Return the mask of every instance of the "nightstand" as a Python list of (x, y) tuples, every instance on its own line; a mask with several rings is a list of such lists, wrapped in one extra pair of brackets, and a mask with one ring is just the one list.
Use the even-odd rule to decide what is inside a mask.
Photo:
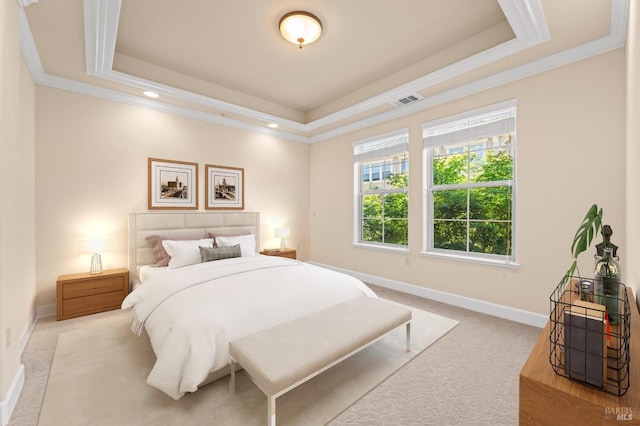
[(271, 256), (286, 257), (284, 258), (296, 259), (296, 250), (294, 249), (290, 249), (286, 248), (284, 249), (267, 249), (260, 251), (260, 254)]
[(57, 282), (57, 321), (120, 308), (122, 301), (129, 292), (129, 271), (123, 267), (122, 269), (105, 270), (102, 274), (94, 274), (84, 273), (63, 275), (59, 276)]

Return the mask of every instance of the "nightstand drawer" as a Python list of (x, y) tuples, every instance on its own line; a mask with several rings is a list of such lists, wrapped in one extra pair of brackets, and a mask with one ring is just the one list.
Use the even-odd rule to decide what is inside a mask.
[(278, 254), (279, 257), (289, 258), (292, 259), (296, 259), (296, 251), (294, 250), (289, 250), (289, 251)]
[(116, 309), (120, 307), (125, 295), (122, 290), (118, 292), (105, 293), (97, 295), (73, 298), (74, 299), (63, 300), (62, 305), (62, 313), (63, 317), (68, 318), (85, 315), (85, 314), (101, 312)]
[(118, 292), (122, 293), (125, 285), (123, 276), (116, 276), (112, 277), (106, 277), (89, 281), (83, 281), (67, 283), (63, 286), (62, 292), (63, 300), (77, 298), (87, 296), (98, 295), (104, 293)]
[(274, 256), (288, 258), (293, 259), (297, 259), (297, 253), (295, 249), (290, 249), (287, 248), (283, 249), (267, 249), (260, 251), (260, 254), (268, 256)]
[(119, 269), (107, 270), (100, 274), (91, 274), (87, 273), (71, 274), (59, 276), (56, 284), (57, 288), (57, 320), (61, 320), (120, 308), (122, 302), (129, 292), (129, 274), (127, 269)]

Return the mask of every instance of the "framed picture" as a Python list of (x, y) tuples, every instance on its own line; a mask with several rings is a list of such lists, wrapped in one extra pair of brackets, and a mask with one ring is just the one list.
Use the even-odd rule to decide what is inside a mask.
[(196, 163), (149, 158), (148, 161), (148, 208), (152, 210), (155, 209), (198, 209), (198, 203), (197, 198), (198, 190), (197, 186), (198, 174), (198, 164)]
[(205, 164), (206, 204), (205, 209), (217, 209), (240, 210), (244, 209), (244, 169), (242, 168), (220, 166)]

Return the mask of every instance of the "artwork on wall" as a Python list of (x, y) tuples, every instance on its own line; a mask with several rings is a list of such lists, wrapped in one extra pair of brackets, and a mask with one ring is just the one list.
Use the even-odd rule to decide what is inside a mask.
[(148, 208), (152, 210), (155, 209), (198, 209), (198, 203), (197, 198), (198, 190), (197, 186), (198, 174), (198, 164), (196, 163), (149, 158), (148, 161)]
[(244, 209), (244, 169), (242, 168), (220, 166), (206, 164), (205, 169), (206, 201), (205, 209), (217, 209), (240, 210)]

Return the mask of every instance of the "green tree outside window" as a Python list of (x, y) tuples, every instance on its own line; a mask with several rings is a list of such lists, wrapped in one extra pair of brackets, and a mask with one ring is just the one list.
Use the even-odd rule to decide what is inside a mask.
[(448, 154), (440, 156), (435, 155), (433, 161), (433, 248), (479, 253), (503, 255), (512, 255), (512, 188), (509, 182), (513, 179), (513, 158), (510, 154), (510, 147), (471, 149), (472, 143), (468, 142), (461, 153)]

